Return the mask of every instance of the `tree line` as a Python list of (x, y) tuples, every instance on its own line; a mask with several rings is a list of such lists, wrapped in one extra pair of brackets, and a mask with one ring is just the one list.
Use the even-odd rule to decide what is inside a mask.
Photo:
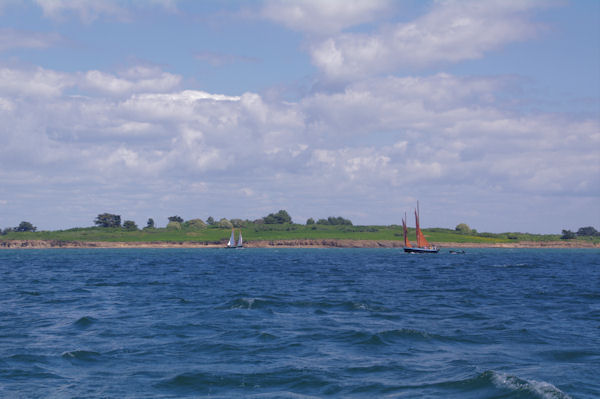
[(578, 237), (589, 237), (600, 236), (600, 232), (598, 232), (595, 228), (591, 226), (586, 226), (588, 227), (583, 227), (579, 228), (577, 232), (574, 232), (570, 230), (562, 230), (562, 234), (561, 239), (574, 239)]
[[(213, 227), (216, 228), (239, 228), (251, 225), (270, 225), (293, 224), (292, 216), (285, 210), (280, 210), (277, 212), (271, 213), (263, 217), (253, 220), (235, 218), (231, 219), (223, 218), (217, 219), (212, 216), (210, 216), (204, 220), (197, 218), (186, 220), (177, 215), (168, 217), (167, 229), (174, 229), (191, 228), (196, 229)], [(128, 231), (136, 231), (141, 229), (133, 220), (122, 220), (122, 215), (105, 212), (97, 215), (93, 222), (96, 227), (105, 228), (119, 228)], [(328, 216), (330, 217), (315, 220), (311, 217), (306, 221), (306, 225), (340, 225), (353, 226), (352, 221), (342, 217)], [(17, 227), (0, 230), (0, 234), (7, 234), (11, 232), (34, 232), (38, 229), (29, 222), (23, 221)], [(142, 229), (156, 229), (156, 224), (153, 218), (149, 218)]]
[(8, 227), (3, 230), (0, 231), (0, 234), (5, 235), (11, 232), (35, 232), (37, 229), (37, 227), (32, 225), (31, 223), (26, 221), (22, 221), (17, 227), (11, 228), (13, 227)]
[[(277, 212), (271, 213), (261, 218), (253, 220), (232, 219), (222, 218), (218, 220), (211, 216), (204, 220), (198, 218), (185, 221), (178, 215), (168, 217), (167, 229), (196, 228), (205, 228), (209, 227), (224, 228), (238, 228), (247, 226), (253, 224), (264, 224), (268, 225), (277, 224), (293, 224), (292, 218), (286, 210), (280, 210)], [(139, 230), (138, 226), (132, 220), (125, 220), (121, 226), (121, 216), (116, 214), (104, 213), (98, 215), (94, 221), (95, 225), (99, 227), (112, 228), (123, 228), (127, 230)], [(319, 219), (315, 222), (314, 218), (310, 218), (306, 221), (306, 225), (312, 225), (316, 224), (323, 225), (353, 225), (351, 220), (338, 216), (337, 217), (329, 216), (331, 217)], [(150, 229), (155, 228), (155, 224), (154, 219), (149, 218), (144, 229)]]

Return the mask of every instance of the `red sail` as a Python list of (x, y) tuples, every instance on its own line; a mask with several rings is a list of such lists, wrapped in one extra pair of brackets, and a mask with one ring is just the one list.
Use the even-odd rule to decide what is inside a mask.
[(431, 247), (431, 246), (426, 239), (422, 232), (420, 228), (419, 217), (418, 213), (415, 209), (416, 230), (417, 240), (417, 246), (421, 248), (427, 248)]

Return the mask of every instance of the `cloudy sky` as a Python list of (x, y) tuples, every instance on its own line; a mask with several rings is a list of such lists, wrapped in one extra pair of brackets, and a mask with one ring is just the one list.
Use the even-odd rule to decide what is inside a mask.
[(553, 233), (590, 225), (600, 229), (600, 1), (564, 1), (482, 0), (470, 1), (304, 0), (300, 1), (54, 0), (0, 0), (0, 227), (15, 226), (24, 219), (44, 230), (92, 225), (97, 213), (114, 212), (143, 226), (150, 216), (162, 227), (170, 216), (254, 219), (285, 208), (296, 222), (304, 223), (308, 217), (344, 216), (357, 224), (395, 224), (420, 201), (423, 226), (452, 228), (463, 221), (479, 231)]

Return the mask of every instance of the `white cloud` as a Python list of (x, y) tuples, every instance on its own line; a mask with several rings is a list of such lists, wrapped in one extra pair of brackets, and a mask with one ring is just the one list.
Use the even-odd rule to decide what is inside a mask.
[(509, 43), (529, 39), (542, 28), (528, 17), (528, 12), (541, 4), (537, 2), (503, 1), (444, 1), (435, 3), (429, 12), (413, 21), (384, 26), (374, 33), (348, 33), (338, 34), (323, 40), (314, 40), (310, 45), (310, 51), (313, 62), (329, 79), (344, 80), (393, 72), (399, 69), (407, 69), (427, 67), (432, 65), (453, 63), (465, 60), (480, 58), (487, 52), (497, 49)]
[(123, 73), (123, 77), (121, 77), (95, 70), (86, 72), (80, 81), (79, 86), (84, 89), (92, 90), (109, 94), (122, 95), (128, 95), (135, 92), (145, 92), (149, 91), (156, 92), (163, 92), (172, 90), (178, 86), (182, 77), (165, 72), (159, 71), (153, 68), (134, 67)]
[(0, 52), (1, 52), (13, 49), (24, 48), (48, 48), (62, 41), (62, 37), (58, 33), (39, 32), (35, 32), (20, 30), (9, 28), (2, 28), (0, 31)]
[(93, 0), (36, 0), (37, 4), (42, 8), (45, 17), (56, 19), (62, 19), (71, 14), (76, 14), (84, 23), (90, 23), (99, 17), (103, 15), (125, 19), (128, 17), (128, 12), (122, 7), (118, 1), (112, 0), (95, 1)]
[(166, 11), (173, 13), (177, 12), (177, 0), (137, 0), (126, 2), (118, 0), (104, 0), (100, 1), (92, 0), (34, 0), (42, 10), (45, 17), (61, 21), (73, 15), (77, 17), (84, 23), (89, 24), (102, 17), (114, 19), (121, 21), (127, 21), (133, 18), (135, 14), (132, 10), (139, 8), (145, 8), (157, 6)]
[[(340, 93), (315, 93), (296, 103), (268, 101), (256, 92), (233, 96), (176, 88), (159, 93), (138, 82), (163, 76), (162, 72), (139, 67), (115, 75), (99, 72), (102, 77), (126, 87), (100, 91), (87, 88), (89, 71), (71, 74), (38, 68), (23, 70), (5, 68), (0, 70), (0, 138), (0, 179), (11, 187), (21, 181), (35, 181), (39, 188), (60, 184), (84, 185), (91, 194), (109, 187), (119, 192), (123, 200), (139, 201), (138, 196), (180, 198), (185, 193), (220, 198), (235, 192), (252, 197), (251, 212), (273, 211), (272, 206), (297, 207), (308, 213), (313, 206), (328, 212), (331, 195), (351, 201), (374, 204), (374, 212), (395, 205), (388, 201), (399, 193), (426, 199), (425, 186), (448, 192), (444, 197), (458, 199), (462, 195), (508, 195), (561, 197), (565, 195), (596, 196), (600, 193), (597, 154), (600, 150), (599, 121), (548, 113), (515, 114), (504, 109), (492, 93), (502, 93), (512, 81), (501, 78), (471, 78), (440, 74), (427, 77), (375, 78), (350, 84)], [(65, 88), (80, 89), (80, 85), (90, 92), (85, 96), (70, 95)], [(256, 217), (262, 213), (230, 216)], [(154, 205), (150, 199), (145, 206), (149, 209)], [(201, 192), (192, 188), (200, 183)]]
[(3, 93), (15, 96), (41, 96), (46, 97), (59, 96), (65, 88), (73, 86), (76, 80), (74, 77), (68, 74), (45, 69), (40, 67), (24, 70), (4, 67), (0, 67), (0, 94)]
[(313, 34), (330, 34), (339, 32), (349, 27), (369, 22), (382, 15), (391, 8), (390, 1), (386, 0), (330, 0), (326, 1), (314, 0), (289, 1), (275, 0), (266, 3), (262, 11), (263, 17), (280, 23), (289, 28)]

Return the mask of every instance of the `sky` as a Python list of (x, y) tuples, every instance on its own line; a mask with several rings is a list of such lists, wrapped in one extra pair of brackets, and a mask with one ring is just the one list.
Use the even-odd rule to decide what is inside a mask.
[(29, 221), (42, 231), (91, 226), (98, 213), (114, 213), (143, 227), (151, 217), (159, 227), (167, 224), (169, 216), (256, 219), (284, 208), (296, 223), (335, 215), (348, 218), (355, 224), (400, 224), (405, 211), (410, 215), (419, 200), (422, 226), (453, 228), (462, 222), (481, 232), (557, 233), (590, 225), (600, 230), (600, 1), (462, 0), (458, 1), (316, 0), (285, 1), (69, 0), (0, 0), (0, 229)]

